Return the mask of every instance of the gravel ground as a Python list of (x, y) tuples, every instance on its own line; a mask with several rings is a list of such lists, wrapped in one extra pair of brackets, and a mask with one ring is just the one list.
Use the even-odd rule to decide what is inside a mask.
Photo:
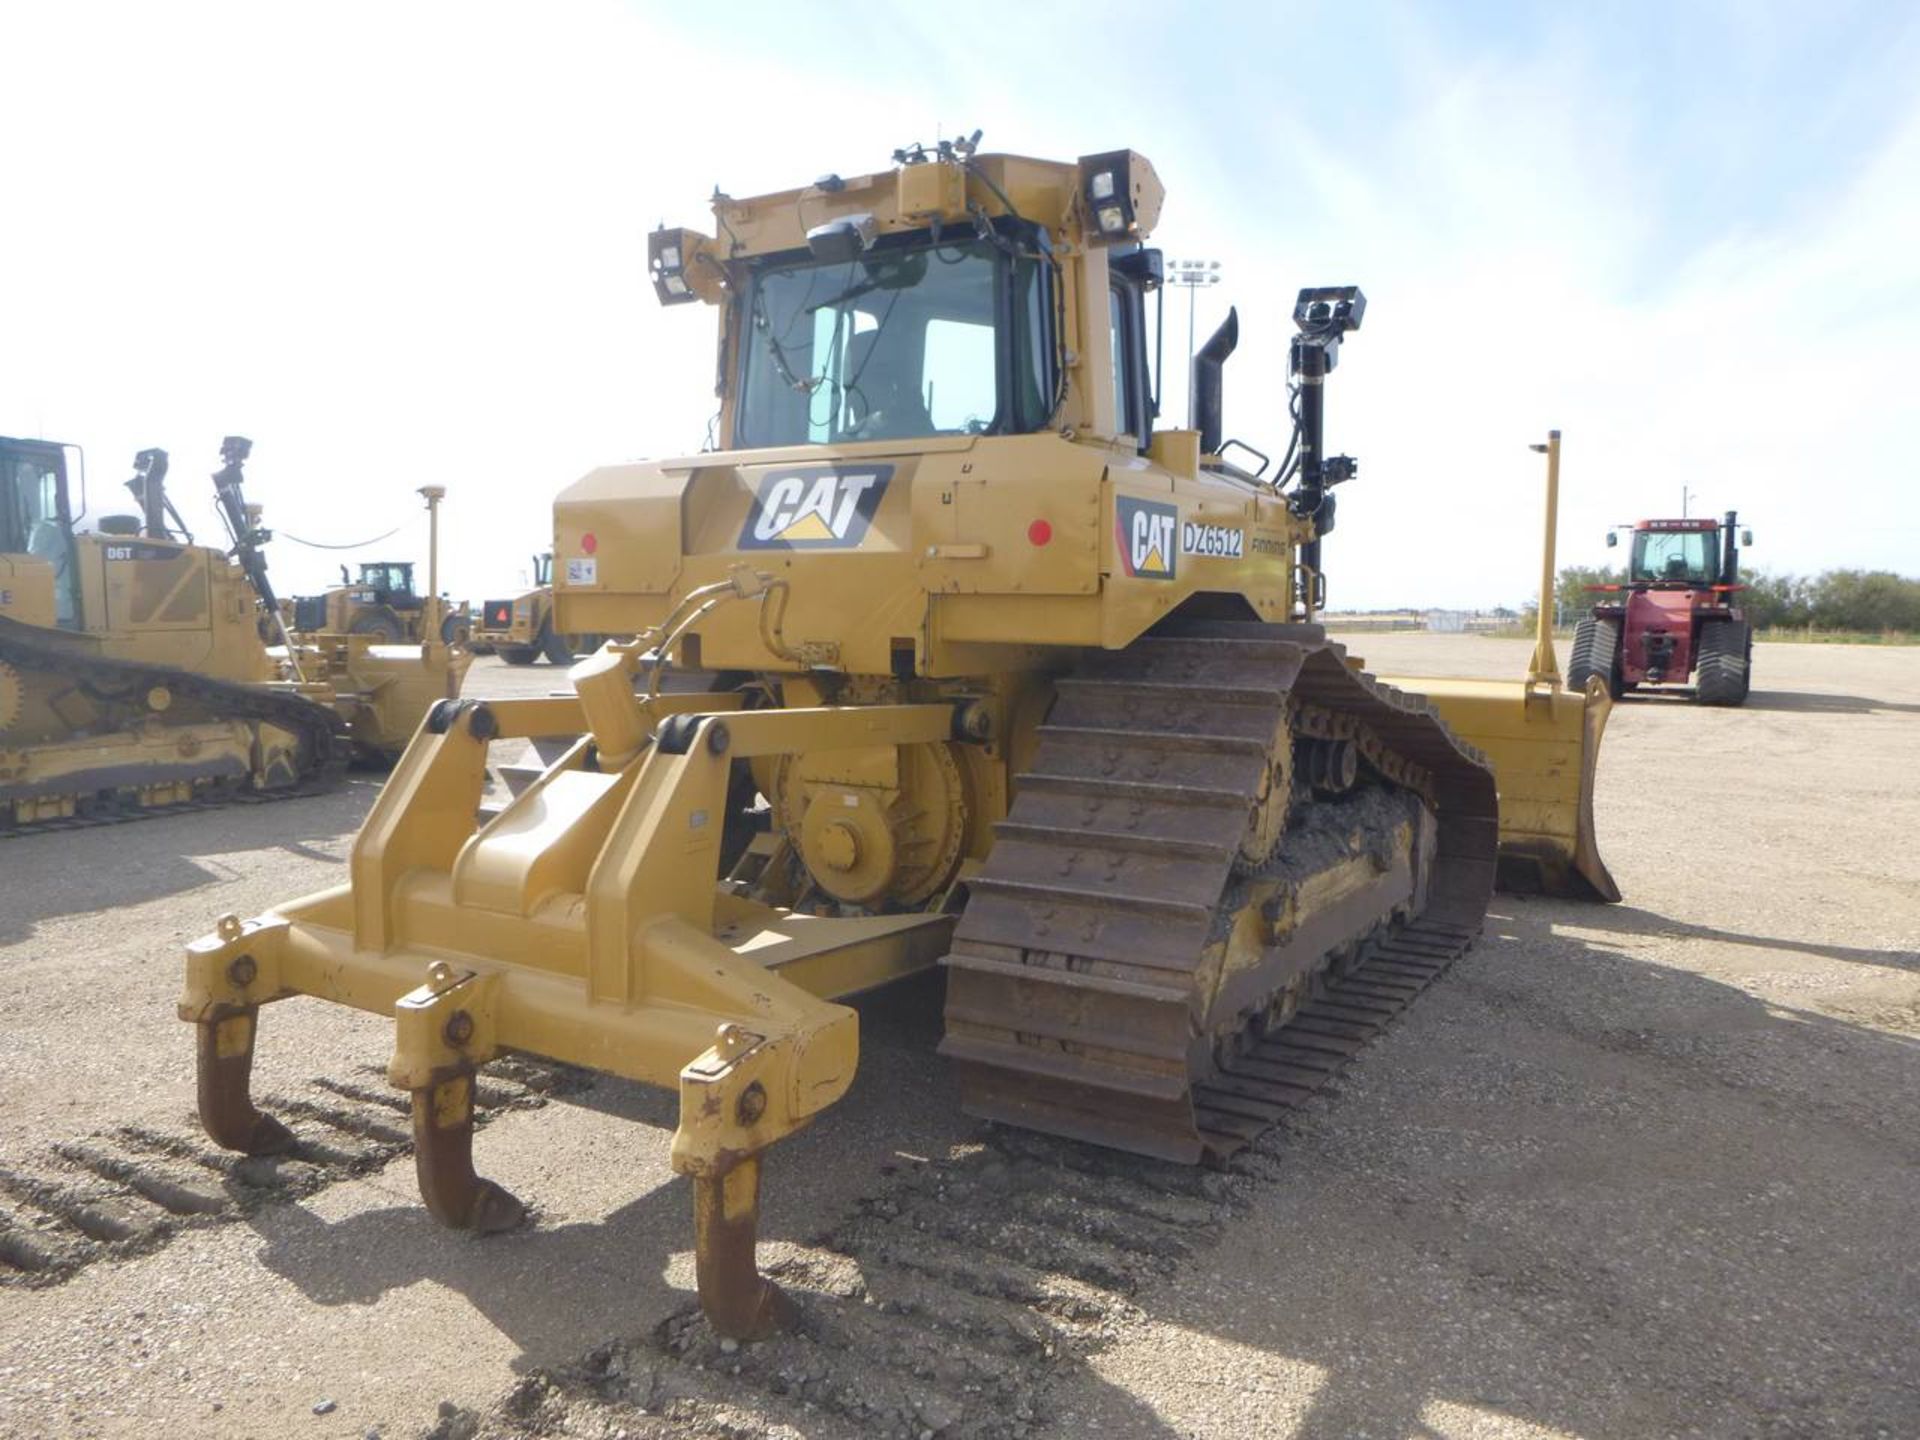
[[(535, 1067), (501, 1073), (477, 1149), (481, 1166), (538, 1207), (536, 1226), (481, 1243), (437, 1230), (420, 1209), (383, 1079), (387, 1022), (300, 1000), (267, 1012), (258, 1087), (294, 1104), (316, 1159), (263, 1176), (213, 1171), (192, 1145), (190, 1032), (172, 1016), (180, 946), (214, 918), (336, 882), (370, 783), (321, 799), (0, 844), (0, 1086), (0, 1435), (617, 1435), (1599, 1436), (1920, 1435), (1920, 1146), (1912, 1122), (1920, 1080), (1920, 788), (1913, 761), (1920, 664), (1902, 649), (1762, 645), (1749, 708), (1727, 713), (1656, 699), (1617, 709), (1600, 775), (1600, 837), (1627, 903), (1605, 908), (1499, 897), (1484, 939), (1330, 1090), (1227, 1175), (1199, 1176), (979, 1131), (956, 1114), (953, 1084), (932, 1059), (938, 989), (920, 983), (866, 1007), (862, 1074), (850, 1098), (769, 1161), (766, 1234), (787, 1281), (807, 1295), (808, 1332), (788, 1342), (725, 1353), (685, 1319), (690, 1286), (688, 1198), (666, 1169), (671, 1097)], [(1383, 635), (1348, 640), (1380, 672), (1516, 676), (1529, 647), (1480, 637)], [(557, 677), (481, 661), (468, 693), (539, 693)]]

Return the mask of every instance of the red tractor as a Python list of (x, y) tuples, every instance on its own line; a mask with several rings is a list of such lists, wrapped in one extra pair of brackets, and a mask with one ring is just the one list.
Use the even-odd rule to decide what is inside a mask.
[[(1602, 678), (1615, 698), (1642, 685), (1682, 685), (1695, 676), (1694, 700), (1707, 705), (1739, 706), (1749, 693), (1752, 634), (1745, 614), (1732, 598), (1739, 592), (1736, 512), (1728, 511), (1722, 523), (1709, 519), (1642, 520), (1631, 526), (1631, 548), (1625, 583), (1587, 587), (1620, 596), (1598, 603), (1576, 628), (1569, 669), (1569, 683), (1581, 688), (1591, 676)], [(1740, 532), (1740, 544), (1752, 544), (1751, 531)], [(1608, 532), (1608, 546), (1618, 544), (1617, 533)]]

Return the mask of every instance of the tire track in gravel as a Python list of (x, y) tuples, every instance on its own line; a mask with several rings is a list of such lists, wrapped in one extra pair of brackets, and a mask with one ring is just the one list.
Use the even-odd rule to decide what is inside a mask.
[(560, 1434), (655, 1440), (719, 1437), (735, 1440), (850, 1440), (854, 1437), (957, 1440), (1023, 1440), (1043, 1423), (1042, 1393), (1059, 1371), (1077, 1369), (1135, 1315), (1133, 1296), (1214, 1241), (1254, 1187), (1274, 1172), (1277, 1129), (1222, 1169), (1196, 1169), (998, 1126), (946, 1159), (907, 1164), (841, 1221), (803, 1245), (769, 1245), (767, 1269), (801, 1305), (799, 1329), (749, 1346), (718, 1340), (692, 1304), (643, 1336), (599, 1346), (573, 1365), (527, 1376), (486, 1416), (445, 1406), (426, 1440), (517, 1440)]
[(1464, 937), (1417, 944), (1390, 936), (1373, 941), (1322, 979), (1292, 1020), (1252, 1043), (1234, 1063), (1287, 1063), (1297, 1075), (1284, 1102), (1247, 1101), (1243, 1150), (1211, 1169), (1164, 1162), (1008, 1127), (987, 1126), (976, 1143), (899, 1171), (849, 1215), (803, 1246), (763, 1246), (764, 1267), (800, 1305), (797, 1330), (746, 1346), (717, 1338), (691, 1303), (644, 1336), (602, 1344), (573, 1365), (528, 1374), (487, 1416), (447, 1405), (423, 1440), (522, 1440), (564, 1433), (644, 1440), (780, 1440), (879, 1437), (883, 1440), (1024, 1440), (1042, 1420), (1041, 1394), (1060, 1369), (1077, 1369), (1138, 1314), (1132, 1297), (1218, 1237), (1226, 1223), (1277, 1171), (1287, 1116), (1344, 1070), (1471, 942)]
[[(0, 1287), (38, 1287), (61, 1284), (92, 1263), (148, 1253), (187, 1230), (232, 1222), (273, 1204), (311, 1195), (335, 1183), (379, 1169), (411, 1149), (410, 1101), (387, 1086), (382, 1068), (361, 1066), (364, 1082), (314, 1078), (297, 1093), (267, 1093), (260, 1100), (296, 1134), (297, 1145), (285, 1155), (251, 1158), (214, 1147), (190, 1119), (171, 1129), (128, 1124), (77, 1139), (55, 1142), (23, 1163), (0, 1165)], [(551, 1097), (573, 1093), (591, 1083), (586, 1071), (510, 1056), (484, 1066), (476, 1092), (479, 1125), (508, 1110), (539, 1107)]]

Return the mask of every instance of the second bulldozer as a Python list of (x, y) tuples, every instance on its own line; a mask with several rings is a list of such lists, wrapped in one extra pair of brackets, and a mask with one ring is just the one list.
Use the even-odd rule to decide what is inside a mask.
[[(190, 948), (179, 1014), (197, 1027), (202, 1122), (221, 1145), (260, 1154), (298, 1143), (248, 1096), (260, 1007), (302, 993), (394, 1016), (393, 1083), (411, 1092), (419, 1185), (436, 1218), (482, 1232), (519, 1223), (521, 1203), (473, 1171), (475, 1067), (508, 1051), (527, 1051), (678, 1091), (672, 1164), (692, 1179), (699, 1298), (722, 1334), (752, 1338), (790, 1320), (789, 1300), (754, 1265), (762, 1153), (847, 1093), (860, 1047), (852, 996), (919, 970), (946, 969), (945, 1054), (972, 1114), (1181, 1162), (1231, 1154), (1301, 1099), (1476, 935), (1495, 879), (1500, 817), (1493, 769), (1421, 699), (1362, 674), (1310, 617), (1332, 487), (1354, 467), (1324, 452), (1323, 386), (1366, 303), (1352, 286), (1301, 292), (1291, 355), (1298, 415), (1291, 460), (1269, 479), (1222, 459), (1219, 336), (1198, 366), (1198, 429), (1157, 428), (1149, 323), (1162, 262), (1146, 245), (1163, 193), (1146, 158), (1124, 150), (1053, 163), (948, 144), (900, 151), (892, 169), (747, 200), (715, 199), (716, 235), (663, 229), (648, 244), (657, 297), (717, 308), (721, 383), (718, 451), (596, 470), (561, 494), (554, 514), (561, 625), (622, 636), (571, 668), (572, 695), (441, 704), (400, 763), (353, 847), (348, 883), (218, 927)], [(482, 809), (491, 745), (559, 736), (556, 759), (498, 809)]]
[(131, 482), (141, 513), (101, 516), (93, 530), (80, 529), (85, 497), (74, 492), (76, 448), (47, 441), (0, 439), (0, 836), (132, 818), (164, 808), (307, 794), (337, 782), (355, 753), (389, 760), (401, 750), (431, 703), (455, 693), (466, 661), (443, 647), (380, 648), (362, 637), (306, 648), (270, 648), (280, 613), (267, 577), (258, 509), (244, 501), (242, 470), (250, 442), (230, 436), (215, 481), (216, 501), (233, 543), (228, 551), (196, 544), (166, 496), (166, 452), (142, 451)]

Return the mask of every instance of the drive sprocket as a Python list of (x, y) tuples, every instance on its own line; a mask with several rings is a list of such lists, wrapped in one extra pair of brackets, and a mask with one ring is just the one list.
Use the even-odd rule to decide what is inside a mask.
[(25, 682), (17, 669), (5, 661), (0, 659), (0, 733), (4, 733), (18, 723), (23, 712), (25, 696)]

